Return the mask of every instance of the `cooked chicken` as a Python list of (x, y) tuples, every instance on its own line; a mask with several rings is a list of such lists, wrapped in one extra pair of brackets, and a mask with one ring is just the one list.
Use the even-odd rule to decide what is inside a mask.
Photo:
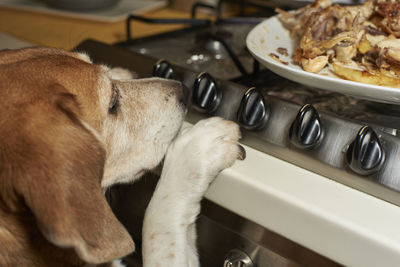
[[(299, 43), (298, 48), (294, 55), (294, 62), (300, 62), (303, 57), (308, 59), (325, 54), (326, 51), (335, 47), (336, 46), (354, 46), (360, 41), (363, 31), (362, 23), (368, 19), (373, 14), (373, 6), (371, 2), (367, 2), (359, 7), (359, 11), (357, 13), (355, 7), (344, 7), (337, 5), (330, 6), (318, 12), (314, 12), (310, 17), (306, 25), (306, 29)], [(353, 49), (348, 49), (346, 51), (340, 50), (343, 52), (350, 51)], [(352, 56), (347, 59), (349, 60), (354, 56), (352, 51)], [(344, 56), (342, 52), (341, 56)]]
[(377, 64), (379, 67), (388, 68), (392, 65), (399, 65), (400, 67), (400, 39), (391, 39), (387, 38), (377, 43), (377, 49), (379, 54)]
[(378, 0), (376, 3), (377, 8), (376, 9), (377, 13), (383, 17), (384, 18), (380, 21), (380, 25), (387, 33), (392, 34), (397, 37), (400, 37), (400, 3), (399, 1), (391, 0)]
[(353, 45), (352, 45), (344, 43), (343, 44), (335, 46), (336, 59), (341, 62), (344, 63), (351, 63), (353, 58), (357, 55), (357, 48)]
[(301, 63), (304, 70), (309, 71), (307, 72), (317, 73), (325, 67), (328, 62), (328, 56), (317, 56), (316, 58), (310, 59), (303, 58)]
[[(291, 35), (299, 41), (293, 56), (293, 61), (306, 71), (316, 73), (329, 64), (334, 63), (336, 67), (335, 71), (340, 69), (336, 66), (346, 66), (353, 69), (353, 74), (358, 71), (365, 71), (372, 75), (379, 73), (381, 77), (394, 75), (396, 79), (400, 77), (400, 1), (392, 0), (380, 0), (368, 1), (361, 5), (353, 6), (332, 5), (332, 0), (316, 0), (314, 3), (298, 10), (286, 12), (278, 9), (279, 17), (283, 24), (291, 31)], [(343, 70), (341, 76), (345, 76)], [(350, 75), (354, 78), (358, 75)]]
[(285, 11), (281, 9), (277, 8), (276, 11), (281, 15), (281, 19), (285, 26), (287, 28), (291, 31), (292, 37), (296, 38), (300, 38), (304, 33), (305, 29), (305, 25), (312, 14), (332, 5), (332, 0), (317, 0), (312, 4), (307, 6), (296, 10), (289, 11)]

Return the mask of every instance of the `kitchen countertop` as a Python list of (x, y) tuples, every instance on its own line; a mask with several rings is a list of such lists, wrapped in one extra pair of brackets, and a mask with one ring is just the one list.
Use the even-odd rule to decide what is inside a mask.
[[(46, 15), (39, 13), (12, 9), (5, 7), (0, 7), (0, 32), (8, 34), (29, 42), (40, 45), (49, 46), (70, 50), (76, 46), (84, 40), (90, 38), (109, 44), (126, 40), (125, 24), (125, 20), (116, 22), (104, 22), (80, 19), (69, 18), (53, 15)], [(133, 38), (141, 37), (175, 29), (184, 26), (180, 25), (151, 25), (144, 23), (133, 21), (131, 25), (132, 31), (131, 33)], [(189, 13), (165, 7), (142, 14), (144, 16), (152, 18), (189, 18)], [(203, 14), (198, 17), (210, 17), (207, 14)]]

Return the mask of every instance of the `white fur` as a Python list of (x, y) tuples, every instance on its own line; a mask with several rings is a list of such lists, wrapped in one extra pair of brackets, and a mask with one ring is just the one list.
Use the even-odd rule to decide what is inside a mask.
[(126, 69), (118, 67), (114, 67), (116, 68), (112, 68), (109, 72), (110, 77), (115, 80), (124, 80), (135, 79), (137, 78), (137, 74), (130, 71)]
[[(200, 201), (212, 180), (224, 169), (232, 165), (241, 151), (238, 146), (240, 132), (237, 124), (216, 117), (204, 120), (189, 128), (181, 129), (179, 136), (175, 138), (182, 124), (186, 110), (179, 99), (179, 95), (182, 94), (182, 85), (178, 82), (159, 78), (131, 79), (129, 72), (119, 69), (109, 69), (105, 66), (100, 66), (105, 75), (99, 79), (100, 90), (99, 95), (99, 102), (102, 107), (103, 117), (99, 139), (103, 140), (107, 153), (102, 183), (103, 188), (119, 183), (131, 182), (140, 177), (144, 171), (152, 169), (158, 165), (165, 155), (165, 159), (161, 177), (145, 215), (143, 234), (143, 259), (145, 267), (169, 266), (180, 267), (195, 267), (199, 265), (196, 247), (196, 235), (195, 222), (200, 210)], [(107, 109), (114, 90), (118, 91), (120, 108), (116, 114), (108, 114)]]
[(126, 265), (122, 263), (123, 262), (119, 259), (118, 259), (116, 260), (115, 260), (112, 262), (110, 267), (126, 267)]
[(209, 185), (220, 171), (232, 165), (239, 155), (240, 151), (237, 141), (240, 137), (239, 127), (235, 123), (216, 117), (197, 122), (193, 127), (183, 129), (177, 138), (168, 149), (165, 159), (162, 173), (154, 194), (146, 211), (143, 230), (143, 259), (145, 267), (171, 266), (178, 267), (198, 267), (199, 263), (195, 243), (196, 239), (195, 222), (200, 210), (200, 201)]
[(181, 90), (181, 83), (169, 80), (157, 78), (147, 78), (149, 79), (117, 80), (111, 81), (119, 90), (120, 109), (117, 114), (107, 116), (103, 123), (103, 131), (102, 136), (104, 136), (107, 152), (107, 156), (102, 183), (102, 187), (107, 187), (117, 183), (122, 183), (131, 182), (140, 177), (144, 171), (150, 170), (156, 167), (160, 162), (164, 156), (167, 149), (171, 142), (175, 137), (181, 126), (185, 114), (185, 110), (177, 98), (176, 92)]

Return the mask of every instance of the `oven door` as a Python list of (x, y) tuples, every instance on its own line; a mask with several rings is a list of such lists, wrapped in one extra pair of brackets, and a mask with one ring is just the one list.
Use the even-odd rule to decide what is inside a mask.
[[(235, 266), (235, 261), (250, 259), (253, 266), (335, 266), (339, 265), (367, 267), (386, 266), (396, 266), (400, 259), (400, 236), (399, 232), (400, 214), (399, 207), (379, 199), (246, 146), (247, 160), (236, 162), (232, 167), (221, 172), (209, 188), (202, 203), (202, 210), (197, 223), (198, 244), (201, 266)], [(125, 259), (131, 266), (140, 266), (140, 256), (141, 232), (143, 215), (158, 180), (158, 175), (150, 173), (131, 185), (119, 185), (112, 188), (108, 193), (111, 205), (117, 217), (126, 227), (137, 244), (137, 253)]]
[[(202, 211), (197, 221), (198, 249), (201, 266), (214, 267), (233, 267), (238, 266), (242, 267), (269, 266), (273, 267), (286, 266), (338, 266), (336, 263), (296, 243), (222, 207), (205, 198), (202, 203)], [(123, 260), (129, 267), (141, 266), (141, 232), (144, 213), (158, 180), (158, 174), (149, 173), (133, 184), (113, 186), (107, 193), (107, 197), (117, 218), (125, 225), (135, 242), (137, 251)]]

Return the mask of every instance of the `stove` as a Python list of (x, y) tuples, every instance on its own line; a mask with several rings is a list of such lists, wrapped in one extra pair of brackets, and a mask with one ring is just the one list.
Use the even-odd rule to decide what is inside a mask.
[[(245, 48), (245, 37), (252, 27), (265, 17), (246, 17), (222, 19), (218, 14), (216, 22), (192, 19), (187, 20), (191, 27), (165, 34), (123, 42), (112, 46), (89, 40), (79, 45), (76, 50), (87, 52), (95, 62), (127, 68), (137, 73), (139, 77), (157, 76), (181, 81), (190, 91), (191, 101), (186, 121), (191, 124), (210, 116), (220, 116), (241, 124), (243, 136), (241, 142), (247, 147), (248, 157), (245, 161), (222, 173), (207, 192), (198, 226), (200, 258), (203, 266), (336, 266), (340, 265), (367, 266), (383, 266), (400, 260), (400, 233), (397, 226), (400, 221), (400, 173), (397, 169), (400, 161), (400, 107), (362, 100), (349, 96), (309, 87), (281, 78), (258, 64)], [(109, 194), (110, 202), (116, 214), (132, 234), (136, 242), (140, 244), (141, 218), (157, 179), (151, 175), (136, 184), (115, 187)], [(151, 20), (132, 15), (128, 20), (137, 19), (149, 22), (182, 23), (182, 20)], [(134, 256), (125, 260), (133, 266), (141, 261)], [(272, 8), (263, 9), (264, 16), (273, 14)]]
[[(178, 65), (189, 69), (196, 72), (205, 72), (213, 74), (214, 77), (228, 80), (239, 77), (252, 71), (254, 61), (251, 57), (246, 49), (244, 39), (246, 35), (254, 25), (250, 24), (235, 24), (222, 27), (215, 25), (178, 35), (173, 37), (169, 36), (162, 38), (162, 45), (160, 45), (160, 39), (152, 40), (142, 41), (126, 46), (129, 50), (153, 57), (159, 58), (163, 58)], [(236, 65), (229, 53), (235, 54)], [(168, 47), (168, 54), (165, 53), (165, 47)]]

